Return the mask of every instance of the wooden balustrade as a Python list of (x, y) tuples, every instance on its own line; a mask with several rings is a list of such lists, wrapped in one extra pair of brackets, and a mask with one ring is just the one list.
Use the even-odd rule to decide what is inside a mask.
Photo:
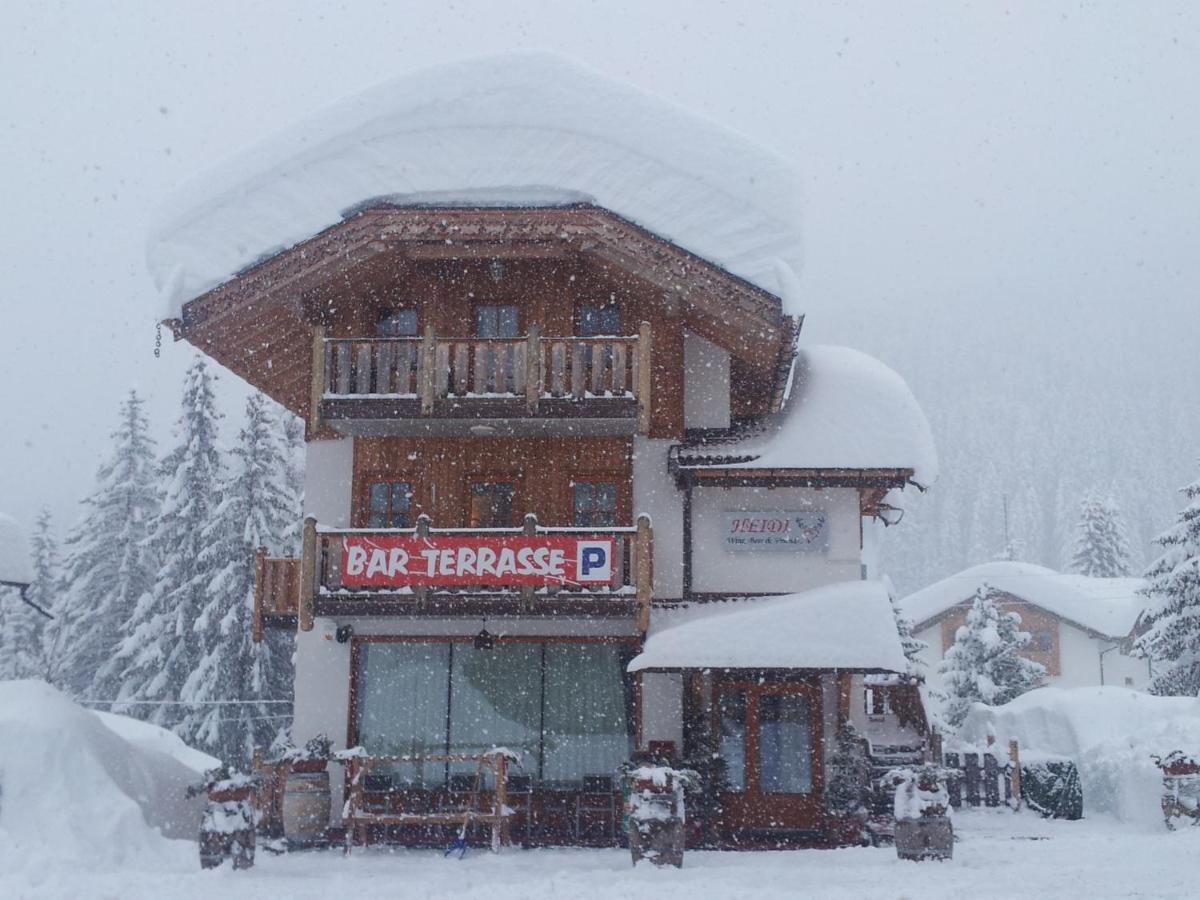
[(423, 338), (316, 339), (318, 358), (314, 360), (314, 373), (320, 373), (323, 400), (374, 398), (421, 399), (422, 414), (430, 414), (436, 401), (452, 399), (525, 398), (529, 414), (536, 413), (541, 400), (640, 400), (648, 390), (649, 327), (645, 325), (637, 337), (541, 337), (536, 326), (526, 338), (498, 339), (464, 338), (435, 338), (429, 329)]
[[(536, 517), (529, 515), (523, 528), (473, 529), (432, 527), (424, 516), (413, 529), (318, 529), (314, 520), (306, 520), (298, 613), (301, 630), (311, 630), (314, 615), (390, 613), (420, 610), (435, 600), (463, 602), (462, 612), (470, 613), (473, 602), (507, 602), (520, 611), (533, 612), (581, 603), (611, 608), (614, 603), (632, 612), (641, 630), (647, 628), (653, 581), (652, 533), (648, 517), (641, 516), (635, 526), (614, 528), (538, 527)], [(505, 538), (554, 537), (608, 539), (613, 540), (612, 578), (606, 582), (589, 584), (548, 584), (534, 587), (503, 575), (480, 576), (480, 584), (431, 585), (418, 578), (395, 577), (382, 587), (366, 587), (356, 583), (348, 585), (344, 577), (347, 539), (424, 538), (434, 548), (439, 537), (470, 538)], [(316, 611), (319, 602), (323, 611)]]
[(256, 642), (261, 641), (265, 625), (294, 625), (299, 609), (301, 560), (296, 558), (267, 558), (266, 549), (261, 547), (256, 551), (254, 604), (252, 619), (252, 639)]

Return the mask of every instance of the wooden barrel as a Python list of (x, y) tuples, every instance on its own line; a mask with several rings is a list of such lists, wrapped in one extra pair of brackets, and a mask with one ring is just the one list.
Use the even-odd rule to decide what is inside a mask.
[(329, 777), (327, 772), (313, 773), (302, 773), (290, 772), (287, 777), (282, 800), (282, 814), (284, 834), (290, 844), (307, 845), (323, 841), (329, 824), (331, 803)]

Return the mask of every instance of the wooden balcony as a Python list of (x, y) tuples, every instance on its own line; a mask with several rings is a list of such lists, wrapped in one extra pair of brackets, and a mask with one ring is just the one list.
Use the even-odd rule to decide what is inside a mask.
[[(311, 630), (315, 616), (579, 616), (630, 619), (643, 633), (648, 626), (653, 577), (652, 533), (648, 517), (641, 517), (635, 526), (608, 528), (541, 528), (533, 515), (527, 517), (523, 528), (488, 529), (434, 528), (424, 516), (410, 529), (329, 529), (319, 527), (314, 519), (305, 520), (302, 560), (264, 560), (256, 593), (256, 610), (261, 594), (264, 611), (278, 590), (290, 598), (291, 572), (296, 571), (298, 606), (293, 607), (301, 630)], [(502, 548), (513, 558), (536, 559), (539, 551), (553, 547), (565, 555), (582, 544), (604, 547), (604, 581), (576, 582), (568, 578), (504, 572), (502, 561), (473, 583), (474, 571), (440, 583), (435, 563), (465, 546), (472, 560), (487, 553), (478, 546)], [(403, 555), (410, 569), (400, 574), (392, 572), (380, 583), (368, 583), (374, 569), (365, 565), (365, 547), (379, 554), (380, 565)], [(358, 553), (358, 579), (349, 576), (354, 569), (352, 553)], [(298, 571), (270, 565), (299, 563)]]
[(431, 420), (439, 420), (452, 429), (456, 422), (466, 429), (485, 421), (516, 423), (569, 419), (575, 422), (593, 422), (610, 431), (647, 431), (649, 424), (651, 334), (649, 323), (643, 323), (638, 335), (627, 337), (542, 337), (535, 327), (527, 337), (510, 339), (438, 338), (429, 329), (424, 337), (343, 339), (324, 337), (320, 328), (314, 343), (313, 405), (317, 427), (324, 425), (347, 434), (401, 433), (406, 423), (426, 428)]
[(296, 628), (298, 613), (301, 560), (294, 558), (267, 558), (266, 548), (258, 548), (255, 561), (255, 584), (252, 626), (252, 637), (255, 642), (261, 642), (265, 627), (277, 627)]

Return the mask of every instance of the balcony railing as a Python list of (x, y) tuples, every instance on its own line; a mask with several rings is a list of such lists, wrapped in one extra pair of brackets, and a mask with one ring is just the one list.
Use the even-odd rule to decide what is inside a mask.
[(301, 560), (294, 558), (268, 558), (266, 548), (258, 548), (255, 561), (255, 586), (252, 631), (252, 637), (255, 642), (261, 641), (265, 627), (295, 627), (299, 605)]
[[(427, 517), (421, 517), (414, 529), (321, 529), (313, 519), (306, 519), (297, 590), (299, 627), (309, 631), (316, 615), (460, 614), (529, 615), (574, 614), (632, 616), (643, 632), (648, 625), (653, 573), (652, 533), (648, 517), (640, 517), (635, 526), (608, 528), (541, 527), (531, 514), (522, 528), (477, 529), (432, 527)], [(578, 558), (586, 552), (595, 553), (601, 577), (583, 578)], [(471, 567), (454, 569), (469, 557)], [(551, 562), (560, 564), (556, 574)]]
[[(542, 417), (637, 418), (641, 431), (648, 426), (651, 339), (649, 324), (643, 323), (638, 335), (623, 337), (541, 337), (536, 326), (527, 337), (510, 339), (436, 338), (431, 329), (421, 338), (324, 338), (319, 328), (314, 347), (314, 410), (328, 419), (350, 419), (377, 416), (389, 418), (446, 414), (510, 417)], [(386, 413), (381, 411), (380, 402), (389, 403)]]

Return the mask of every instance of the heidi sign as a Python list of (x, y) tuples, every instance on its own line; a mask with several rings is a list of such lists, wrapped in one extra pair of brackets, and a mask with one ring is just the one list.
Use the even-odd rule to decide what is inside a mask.
[(612, 538), (583, 538), (559, 535), (529, 536), (390, 536), (347, 535), (344, 539), (342, 583), (345, 587), (466, 586), (493, 584), (507, 586), (539, 586), (603, 585), (613, 582), (615, 542)]
[(826, 514), (822, 511), (795, 511), (764, 512), (758, 511), (724, 512), (724, 547), (730, 551), (795, 551), (822, 552), (828, 550), (828, 523)]

